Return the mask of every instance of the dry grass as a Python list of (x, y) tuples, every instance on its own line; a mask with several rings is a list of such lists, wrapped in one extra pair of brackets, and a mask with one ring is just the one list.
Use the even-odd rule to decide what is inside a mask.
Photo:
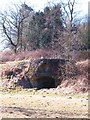
[(52, 95), (54, 91), (52, 89), (51, 93), (49, 90), (44, 90), (42, 91), (30, 91), (32, 92), (26, 91), (21, 91), (17, 93), (11, 94), (8, 93), (6, 94), (3, 93), (1, 101), (2, 111), (2, 116), (7, 118), (11, 118), (12, 116), (18, 118), (22, 117), (23, 118), (44, 118), (42, 117), (49, 118), (68, 118), (88, 118), (88, 98), (87, 94), (81, 94), (81, 97), (76, 97), (72, 95), (72, 97), (70, 94), (66, 95), (62, 94), (57, 95), (57, 94)]
[[(59, 87), (65, 92), (69, 93), (73, 92), (74, 93), (78, 93), (82, 92), (82, 93), (86, 92), (90, 90), (90, 81), (88, 75), (88, 71), (90, 68), (89, 63), (88, 65), (89, 61), (87, 58), (87, 60), (83, 60), (82, 62), (82, 60), (77, 62), (76, 61), (75, 68), (73, 68), (75, 70), (76, 68), (76, 73), (78, 73), (74, 76), (70, 77), (67, 76), (67, 77), (62, 83)], [(71, 70), (72, 73), (73, 71), (71, 67), (71, 69), (69, 68), (68, 70), (70, 71)]]
[(47, 59), (52, 58), (58, 58), (59, 57), (60, 59), (61, 55), (57, 55), (59, 54), (58, 51), (53, 50), (39, 49), (38, 50), (32, 51), (20, 52), (19, 54), (19, 52), (16, 54), (15, 54), (11, 52), (1, 52), (0, 55), (1, 56), (0, 63), (4, 63), (8, 61), (14, 61), (23, 60), (34, 59), (47, 58)]
[[(62, 82), (61, 86), (53, 90), (54, 89), (45, 90), (47, 89), (40, 90), (36, 90), (28, 89), (24, 90), (20, 89), (12, 90), (1, 91), (1, 97), (0, 101), (1, 105), (1, 115), (2, 117), (11, 118), (88, 118), (88, 98), (89, 98), (87, 90), (88, 86), (88, 81), (89, 81), (86, 74), (88, 70), (87, 68), (88, 66), (88, 60), (83, 60), (85, 61), (80, 61), (76, 63), (76, 67), (78, 68), (78, 75), (73, 78), (66, 79), (66, 80)], [(0, 67), (4, 70), (11, 68), (12, 68), (25, 61), (23, 60), (20, 61), (8, 62), (5, 64), (0, 64)]]

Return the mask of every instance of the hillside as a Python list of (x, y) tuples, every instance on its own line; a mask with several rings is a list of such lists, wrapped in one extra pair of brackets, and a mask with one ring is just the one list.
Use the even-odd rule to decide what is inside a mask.
[[(2, 55), (1, 60), (2, 58), (2, 61), (0, 65), (0, 75), (2, 79), (1, 82), (1, 86), (3, 87), (10, 88), (11, 84), (14, 84), (14, 81), (18, 81), (18, 79), (21, 79), (24, 75), (25, 77), (25, 73), (28, 69), (28, 66), (29, 62), (33, 60), (34, 59), (41, 59), (45, 58), (46, 59), (50, 59), (48, 58), (53, 59), (53, 58), (55, 59), (59, 57), (55, 56), (57, 57), (54, 56), (57, 55), (57, 51), (52, 51), (54, 52), (49, 51), (49, 52), (46, 50), (39, 50), (35, 51), (27, 52), (27, 54), (24, 53), (16, 55), (9, 52), (0, 53)], [(65, 91), (72, 92), (87, 92), (89, 88), (88, 84), (89, 82), (88, 77), (89, 61), (87, 58), (86, 60), (82, 59), (81, 60), (73, 61), (66, 63), (66, 67), (65, 70), (66, 68), (65, 72), (66, 70), (66, 75), (64, 79), (60, 85), (59, 84), (58, 89), (62, 89), (65, 93)], [(13, 74), (17, 74), (16, 79), (15, 76), (13, 80), (12, 78), (11, 81), (7, 79), (7, 75), (9, 72), (13, 72)], [(24, 68), (21, 67), (23, 64)], [(58, 56), (61, 58), (63, 57)], [(52, 53), (54, 54), (51, 54)]]
[[(88, 93), (90, 89), (90, 85), (88, 75), (89, 63), (88, 65), (89, 61), (88, 59), (82, 59), (75, 62), (76, 61), (69, 62), (67, 63), (65, 68), (66, 72), (66, 75), (59, 86), (56, 88), (43, 89), (29, 88), (24, 88), (20, 86), (17, 86), (18, 81), (22, 80), (23, 76), (25, 78), (26, 73), (28, 70), (28, 66), (29, 62), (35, 59), (50, 58), (50, 55), (53, 59), (52, 54), (50, 54), (45, 51), (42, 52), (40, 49), (39, 51), (29, 53), (27, 58), (26, 59), (22, 57), (11, 57), (14, 55), (12, 55), (8, 57), (4, 54), (2, 57), (4, 61), (1, 62), (0, 67), (0, 74), (1, 78), (0, 82), (1, 106), (1, 115), (4, 119), (4, 117), (9, 118), (44, 118), (42, 117), (49, 118), (87, 118), (89, 117), (88, 106)], [(10, 57), (14, 58), (12, 59), (12, 61)], [(17, 75), (13, 77), (12, 75)], [(26, 54), (25, 57), (27, 56)]]

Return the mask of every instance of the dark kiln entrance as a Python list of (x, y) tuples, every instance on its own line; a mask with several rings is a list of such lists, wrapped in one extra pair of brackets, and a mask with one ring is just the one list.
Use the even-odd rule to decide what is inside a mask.
[(55, 88), (55, 79), (51, 78), (53, 77), (48, 77), (45, 76), (41, 77), (36, 80), (37, 82), (38, 88), (41, 88), (39, 89), (44, 88), (49, 88), (47, 89), (51, 88)]

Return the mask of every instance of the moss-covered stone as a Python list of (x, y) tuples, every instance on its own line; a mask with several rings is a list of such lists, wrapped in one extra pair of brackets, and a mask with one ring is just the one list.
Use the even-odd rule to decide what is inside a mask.
[(18, 86), (20, 86), (24, 88), (50, 88), (57, 87), (60, 83), (61, 85), (61, 81), (64, 79), (65, 75), (65, 60), (63, 59), (34, 59), (36, 60), (21, 61), (16, 64), (14, 62), (14, 65), (11, 70), (9, 67), (6, 72), (5, 73), (5, 74), (7, 78), (3, 83), (3, 86), (6, 86), (8, 88), (14, 88)]
[(29, 63), (30, 64), (29, 67), (28, 71), (26, 75), (28, 76), (33, 87), (42, 88), (58, 87), (56, 86), (61, 83), (62, 80), (64, 75), (65, 75), (65, 60), (63, 59), (36, 59), (38, 60), (34, 60)]

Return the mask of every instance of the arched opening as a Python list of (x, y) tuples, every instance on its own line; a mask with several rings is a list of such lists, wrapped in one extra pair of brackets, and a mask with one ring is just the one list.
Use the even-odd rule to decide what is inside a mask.
[(44, 76), (36, 79), (37, 83), (37, 87), (41, 89), (44, 88), (49, 88), (47, 89), (51, 88), (55, 88), (55, 79), (51, 77), (48, 77)]

